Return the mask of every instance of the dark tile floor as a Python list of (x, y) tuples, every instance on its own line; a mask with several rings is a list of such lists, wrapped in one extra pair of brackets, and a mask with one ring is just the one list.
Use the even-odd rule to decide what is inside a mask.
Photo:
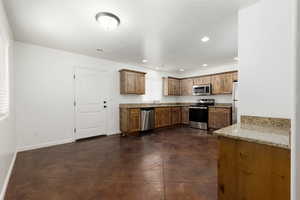
[(69, 144), (20, 153), (18, 154), (16, 162), (6, 195), (6, 200), (217, 200), (217, 138), (200, 130), (180, 127), (160, 130), (142, 137), (123, 137), (117, 136), (101, 137)]

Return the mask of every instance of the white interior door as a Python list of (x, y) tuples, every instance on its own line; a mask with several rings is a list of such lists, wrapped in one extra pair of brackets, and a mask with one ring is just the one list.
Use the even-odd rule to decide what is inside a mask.
[(105, 135), (107, 130), (107, 112), (108, 88), (108, 73), (104, 71), (101, 71), (93, 69), (79, 68), (75, 68), (75, 75), (74, 79), (75, 83), (75, 130), (75, 140), (79, 139), (91, 137), (101, 135)]

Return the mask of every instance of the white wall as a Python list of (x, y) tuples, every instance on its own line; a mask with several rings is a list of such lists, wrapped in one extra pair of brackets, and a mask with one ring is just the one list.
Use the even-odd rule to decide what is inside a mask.
[(240, 78), (239, 90), (240, 94), (240, 114), (249, 115), (275, 117), (288, 118), (292, 118), (293, 112), (293, 46), (293, 0), (262, 0), (257, 3), (249, 7), (240, 10), (239, 15), (239, 56), (240, 60), (239, 64)]
[[(219, 66), (210, 67), (202, 68), (198, 70), (187, 71), (183, 73), (181, 73), (177, 76), (182, 78), (185, 77), (191, 77), (205, 75), (219, 73), (231, 71), (238, 70), (238, 65), (237, 63), (234, 63), (230, 64)], [(208, 96), (203, 97), (195, 96), (189, 96), (179, 97), (178, 100), (180, 102), (195, 102), (199, 99), (204, 98), (211, 98), (215, 99), (216, 103), (232, 103), (232, 95), (215, 95), (206, 97)]]
[(9, 26), (3, 6), (2, 1), (0, 1), (0, 32), (5, 38), (5, 39), (11, 46), (9, 54), (10, 54), (9, 68), (10, 72), (10, 112), (9, 116), (3, 119), (0, 119), (0, 200), (4, 197), (5, 190), (8, 181), (9, 175), (14, 158), (16, 147), (15, 127), (14, 118), (14, 113), (13, 80), (12, 50), (13, 38)]
[(297, 26), (295, 30), (296, 34), (296, 40), (295, 44), (297, 44), (296, 49), (296, 55), (295, 63), (296, 61), (294, 77), (295, 77), (295, 100), (296, 98), (295, 105), (295, 117), (293, 122), (293, 126), (292, 149), (292, 200), (296, 200), (300, 199), (300, 167), (299, 169), (300, 163), (300, 110), (300, 58), (300, 18), (299, 20), (300, 14), (300, 3), (296, 1), (295, 6), (296, 18), (296, 22)]
[[(295, 66), (295, 50), (296, 38), (295, 31), (296, 12), (296, 0), (261, 0), (260, 2), (239, 12), (239, 47), (240, 69), (240, 113), (246, 115), (252, 115), (272, 117), (288, 118), (292, 119), (292, 138), (291, 142), (292, 158), (292, 200), (300, 200), (300, 173), (298, 172), (300, 163), (300, 153), (299, 148), (300, 142), (299, 129), (300, 131), (299, 117), (299, 113), (295, 114), (295, 96), (297, 91), (299, 96), (299, 68)], [(294, 73), (297, 68), (298, 77)], [(294, 79), (298, 78), (297, 85)], [(299, 103), (297, 106), (299, 112)]]
[[(108, 70), (111, 75), (110, 83), (112, 90), (109, 102), (109, 134), (119, 133), (119, 103), (138, 103), (159, 100), (163, 102), (176, 102), (176, 97), (162, 97), (162, 76), (173, 75), (154, 71), (148, 69), (130, 66), (123, 64), (67, 52), (18, 42), (15, 42), (14, 48), (15, 52), (16, 84), (16, 130), (18, 137), (18, 148), (21, 150), (56, 144), (64, 142), (70, 142), (73, 138), (73, 99), (73, 70), (75, 66), (104, 69)], [(123, 96), (119, 94), (119, 74), (118, 70), (122, 68), (134, 69), (147, 72), (146, 81), (146, 95), (139, 96), (137, 95), (131, 95)]]

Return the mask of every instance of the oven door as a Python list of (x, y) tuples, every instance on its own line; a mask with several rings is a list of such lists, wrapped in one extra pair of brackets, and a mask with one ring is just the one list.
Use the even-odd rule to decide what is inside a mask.
[(208, 107), (204, 106), (202, 107), (190, 107), (189, 110), (189, 116), (190, 126), (194, 128), (204, 129), (207, 130), (208, 126)]
[(193, 95), (197, 96), (210, 95), (211, 93), (211, 86), (209, 85), (200, 85), (196, 86), (193, 86)]

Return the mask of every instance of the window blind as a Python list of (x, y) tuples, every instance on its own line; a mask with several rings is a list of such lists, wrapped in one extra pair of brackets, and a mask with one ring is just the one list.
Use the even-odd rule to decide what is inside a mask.
[(8, 75), (9, 77), (8, 68), (8, 44), (4, 39), (2, 35), (0, 33), (0, 116), (1, 118), (6, 115), (9, 111), (9, 89), (8, 81), (9, 83)]

